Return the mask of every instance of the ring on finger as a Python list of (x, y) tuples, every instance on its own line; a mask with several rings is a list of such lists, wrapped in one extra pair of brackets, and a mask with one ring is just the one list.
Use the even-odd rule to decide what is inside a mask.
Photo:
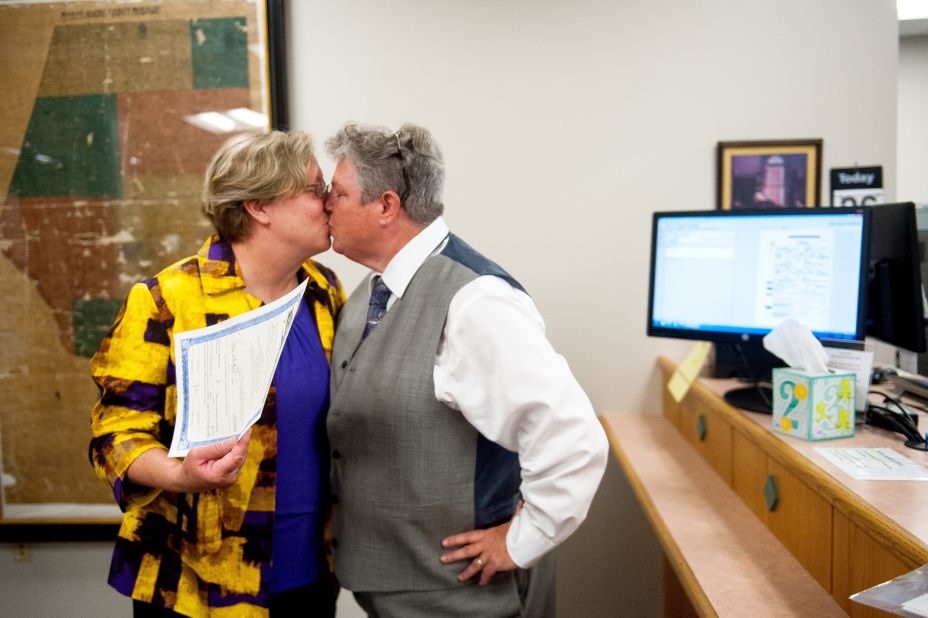
[(479, 557), (477, 557), (475, 561), (478, 567), (482, 568), (484, 566), (485, 562)]

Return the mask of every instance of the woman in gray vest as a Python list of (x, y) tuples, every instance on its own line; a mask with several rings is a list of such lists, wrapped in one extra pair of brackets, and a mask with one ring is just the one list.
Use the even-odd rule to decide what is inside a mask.
[(334, 250), (373, 270), (350, 297), (338, 320), (332, 366), (331, 405), (327, 422), (332, 456), (333, 536), (336, 575), (369, 614), (381, 616), (553, 615), (553, 565), (548, 553), (571, 534), (584, 519), (607, 462), (607, 440), (588, 399), (565, 363), (545, 338), (543, 321), (530, 297), (512, 276), (450, 232), (441, 216), (444, 167), (441, 152), (427, 129), (405, 124), (399, 131), (349, 124), (326, 144), (337, 163), (327, 204)]

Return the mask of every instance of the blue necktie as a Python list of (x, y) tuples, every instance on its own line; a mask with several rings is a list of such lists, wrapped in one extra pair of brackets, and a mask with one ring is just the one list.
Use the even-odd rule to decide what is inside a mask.
[(375, 276), (368, 309), (367, 319), (363, 333), (362, 340), (376, 327), (382, 319), (386, 311), (387, 305), (391, 292), (380, 276)]

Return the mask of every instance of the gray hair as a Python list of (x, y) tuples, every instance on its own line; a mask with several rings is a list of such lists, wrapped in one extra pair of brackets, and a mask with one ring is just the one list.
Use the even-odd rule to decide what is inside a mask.
[(396, 133), (386, 128), (348, 123), (333, 137), (326, 141), (327, 152), (337, 160), (344, 158), (350, 161), (356, 169), (362, 201), (366, 203), (374, 199), (386, 191), (394, 191), (401, 196), (401, 204), (413, 222), (422, 225), (427, 225), (443, 213), (442, 195), (444, 180), (444, 165), (441, 151), (428, 129), (412, 124), (403, 124)]
[(243, 206), (246, 201), (255, 200), (264, 205), (281, 198), (295, 196), (306, 189), (306, 169), (313, 157), (313, 143), (309, 134), (298, 131), (287, 132), (271, 131), (267, 132), (248, 132), (236, 135), (226, 141), (211, 158), (205, 176), (202, 198), (202, 210), (222, 238), (228, 242), (236, 242), (248, 236), (250, 220)]

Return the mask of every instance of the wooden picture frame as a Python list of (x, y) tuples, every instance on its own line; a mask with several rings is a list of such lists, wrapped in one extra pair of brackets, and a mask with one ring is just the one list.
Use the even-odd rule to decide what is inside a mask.
[(0, 53), (6, 67), (0, 79), (6, 94), (0, 129), (0, 306), (6, 318), (0, 326), (0, 393), (0, 542), (113, 539), (121, 516), (110, 491), (94, 474), (88, 456), (91, 411), (98, 394), (89, 374), (90, 358), (110, 327), (131, 286), (197, 249), (212, 229), (200, 212), (201, 179), (210, 155), (232, 134), (246, 129), (288, 128), (283, 0), (65, 0), (52, 3), (14, 0), (0, 3)]
[(724, 210), (737, 209), (782, 207), (805, 207), (820, 205), (822, 157), (822, 139), (797, 139), (790, 140), (719, 142), (717, 148), (717, 207)]

